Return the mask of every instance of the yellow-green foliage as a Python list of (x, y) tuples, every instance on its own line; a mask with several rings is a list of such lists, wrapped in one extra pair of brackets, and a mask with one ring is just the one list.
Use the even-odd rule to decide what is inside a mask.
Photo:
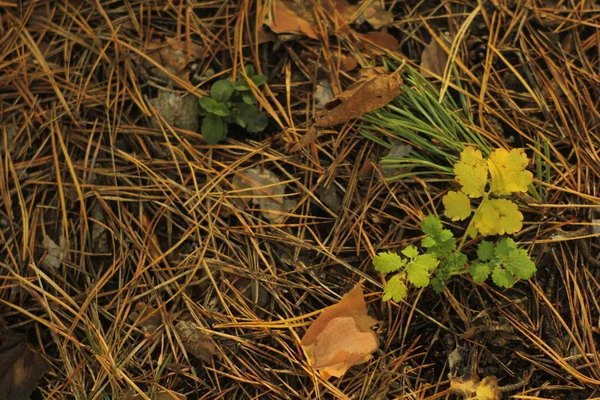
[[(533, 174), (525, 169), (529, 161), (523, 149), (513, 149), (509, 151), (502, 149), (498, 149), (492, 152), (487, 160), (483, 158), (482, 153), (474, 148), (468, 147), (461, 154), (460, 160), (454, 167), (457, 182), (461, 185), (461, 191), (452, 191), (445, 195), (442, 200), (445, 207), (444, 215), (454, 221), (464, 220), (472, 214), (471, 199), (483, 198), (473, 217), (472, 226), (476, 231), (469, 232), (473, 237), (478, 231), (481, 235), (508, 234), (514, 234), (522, 229), (523, 216), (515, 203), (507, 199), (497, 198), (491, 199), (490, 194), (499, 196), (511, 194), (517, 192), (525, 192), (533, 179)], [(489, 176), (491, 177), (490, 188), (486, 191)]]
[[(503, 237), (495, 243), (483, 239), (477, 246), (476, 257), (470, 257), (461, 250), (462, 243), (458, 246), (453, 232), (444, 228), (438, 216), (430, 215), (423, 219), (421, 226), (424, 236), (421, 242), (422, 254), (416, 246), (408, 246), (399, 254), (388, 252), (379, 252), (374, 259), (375, 270), (386, 274), (397, 273), (388, 280), (384, 290), (383, 300), (400, 301), (406, 297), (409, 283), (418, 288), (431, 285), (438, 293), (444, 289), (446, 281), (453, 275), (470, 274), (474, 282), (485, 282), (490, 276), (496, 285), (505, 288), (512, 287), (518, 279), (530, 279), (537, 269), (526, 250), (519, 248), (511, 238)], [(444, 215), (454, 221), (461, 221), (473, 216), (464, 235), (478, 236), (513, 234), (522, 229), (523, 216), (512, 199), (500, 198), (516, 192), (525, 192), (533, 180), (533, 175), (525, 169), (529, 160), (522, 149), (498, 149), (492, 152), (488, 159), (484, 159), (481, 152), (473, 148), (467, 148), (461, 153), (460, 160), (454, 167), (456, 180), (461, 187), (460, 191), (450, 191), (442, 199), (445, 208)], [(482, 199), (474, 211), (471, 199)]]

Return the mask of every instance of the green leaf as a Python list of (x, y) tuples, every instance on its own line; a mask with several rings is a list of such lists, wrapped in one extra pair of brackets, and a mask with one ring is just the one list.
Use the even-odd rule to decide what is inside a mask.
[[(234, 83), (234, 87), (236, 91), (242, 92), (250, 91), (250, 88), (245, 80), (245, 78), (241, 77), (235, 82)], [(245, 93), (242, 93), (242, 94), (243, 95)]]
[(518, 247), (512, 239), (508, 238), (503, 238), (496, 244), (494, 252), (495, 255), (499, 260), (503, 260), (509, 256), (511, 250), (517, 249)]
[(250, 119), (258, 115), (259, 113), (258, 109), (256, 106), (243, 103), (235, 104), (238, 111), (239, 115), (240, 118), (246, 120)]
[(514, 276), (508, 271), (500, 267), (496, 267), (492, 273), (492, 279), (495, 284), (500, 287), (507, 288), (514, 286)]
[(418, 249), (414, 246), (407, 246), (401, 253), (405, 256), (411, 259), (412, 259), (416, 258), (419, 254), (419, 253)]
[(256, 72), (253, 66), (249, 64), (244, 66), (244, 70), (247, 76), (251, 77), (255, 75), (256, 73)]
[(508, 257), (502, 261), (503, 266), (511, 273), (519, 278), (524, 279), (530, 279), (536, 271), (536, 267), (534, 263), (529, 256), (526, 250), (522, 249), (512, 249), (509, 253)]
[(393, 272), (401, 268), (406, 264), (406, 260), (403, 260), (397, 253), (389, 252), (380, 252), (374, 257), (373, 264), (376, 270), (383, 273), (388, 273)]
[(243, 92), (242, 91), (241, 96), (242, 100), (245, 104), (252, 105), (256, 104), (256, 99), (252, 93), (247, 91)]
[(479, 244), (478, 246), (477, 253), (478, 258), (482, 261), (487, 261), (491, 260), (494, 256), (494, 245), (491, 241), (482, 240)]
[(255, 75), (250, 78), (250, 79), (257, 87), (263, 85), (267, 80), (267, 78), (263, 75)]
[(225, 117), (229, 115), (230, 114), (230, 110), (226, 104), (221, 103), (217, 103), (216, 105), (211, 112), (216, 115), (223, 117)]
[(408, 280), (415, 286), (420, 287), (425, 287), (429, 285), (431, 271), (438, 265), (439, 261), (437, 258), (430, 254), (426, 254), (418, 256), (407, 264), (405, 269), (406, 271)]
[(211, 88), (210, 93), (211, 97), (218, 102), (223, 103), (227, 101), (230, 98), (234, 91), (234, 86), (230, 81), (226, 80), (219, 80), (214, 83)]
[(435, 237), (440, 234), (443, 228), (440, 218), (432, 214), (431, 214), (424, 218), (421, 224), (422, 230), (425, 234), (430, 236)]
[(203, 136), (207, 143), (212, 144), (216, 144), (221, 140), (225, 138), (227, 131), (227, 125), (224, 120), (220, 117), (214, 114), (208, 114), (204, 119), (202, 124), (201, 131)]
[(489, 276), (491, 271), (491, 267), (489, 263), (474, 263), (470, 266), (469, 270), (472, 276), (474, 282), (481, 283), (485, 281)]
[(433, 279), (432, 277), (430, 284), (433, 289), (436, 293), (442, 293), (444, 290), (445, 286), (446, 286), (444, 281), (440, 278), (438, 277), (434, 277)]
[(252, 118), (247, 121), (248, 125), (246, 129), (247, 129), (248, 132), (260, 132), (264, 130), (268, 125), (268, 120), (266, 116), (262, 114), (260, 114)]
[(451, 231), (443, 228), (439, 217), (432, 215), (430, 215), (422, 220), (422, 230), (427, 236), (422, 241), (423, 247), (428, 248), (428, 253), (432, 254), (439, 257), (442, 257), (446, 255), (456, 248), (456, 242)]
[(429, 236), (425, 236), (422, 240), (421, 243), (422, 247), (429, 248), (433, 247), (437, 245), (437, 243), (433, 237)]
[(210, 113), (212, 113), (215, 108), (219, 103), (217, 101), (212, 98), (208, 97), (204, 97), (199, 99), (199, 103), (201, 107), (205, 110)]
[(468, 260), (467, 255), (463, 253), (456, 253), (454, 252), (449, 254), (446, 258), (446, 260), (444, 268), (450, 272), (459, 271), (463, 270), (464, 267)]
[(400, 302), (406, 297), (407, 293), (407, 289), (406, 285), (404, 281), (404, 274), (397, 274), (390, 279), (387, 283), (384, 288), (384, 293), (383, 300), (387, 301), (391, 299), (396, 302)]
[(243, 128), (246, 128), (247, 126), (247, 122), (241, 118), (239, 117), (237, 117), (234, 122), (238, 125)]

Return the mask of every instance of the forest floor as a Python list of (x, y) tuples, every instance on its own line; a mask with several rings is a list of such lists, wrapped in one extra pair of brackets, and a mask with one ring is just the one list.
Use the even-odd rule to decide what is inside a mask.
[[(494, 379), (501, 393), (485, 399), (600, 399), (600, 290), (598, 254), (600, 250), (600, 7), (596, 1), (554, 0), (461, 1), (231, 0), (195, 1), (9, 1), (0, 3), (0, 398), (69, 399), (456, 399), (476, 396), (477, 379)], [(448, 280), (442, 292), (411, 286), (402, 301), (383, 301), (387, 277), (373, 268), (376, 254), (422, 243), (421, 220), (433, 213), (460, 239), (469, 222), (445, 219), (442, 196), (458, 187), (452, 171), (462, 149), (473, 145), (487, 155), (494, 149), (524, 149), (533, 179), (526, 192), (511, 196), (525, 219), (513, 238), (538, 267), (534, 276), (506, 289), (459, 272)], [(301, 340), (313, 320), (360, 282), (379, 346), (366, 362), (352, 366), (341, 377), (326, 378), (308, 358)], [(220, 79), (239, 82), (239, 100), (257, 104), (240, 124), (213, 113), (210, 126), (198, 105)], [(459, 242), (468, 257), (474, 255), (481, 236)], [(249, 64), (257, 71), (255, 80), (243, 71)], [(368, 86), (381, 77), (392, 86)], [(460, 378), (473, 386), (459, 391)], [(333, 116), (339, 104), (351, 105)]]

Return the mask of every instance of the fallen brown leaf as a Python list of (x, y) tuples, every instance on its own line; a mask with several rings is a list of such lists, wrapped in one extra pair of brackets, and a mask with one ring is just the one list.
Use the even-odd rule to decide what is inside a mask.
[(146, 334), (151, 335), (162, 325), (162, 317), (160, 312), (156, 309), (149, 305), (145, 303), (140, 301), (135, 304), (134, 311), (131, 312), (128, 317), (130, 321), (134, 322), (139, 323), (139, 325)]
[(322, 314), (311, 324), (301, 341), (301, 345), (305, 352), (311, 365), (320, 372), (325, 380), (332, 376), (341, 377), (351, 366), (363, 363), (369, 360), (378, 346), (378, 338), (371, 328), (377, 321), (368, 315), (361, 284), (359, 282), (351, 291), (344, 295), (339, 303), (324, 310)]
[(361, 34), (357, 33), (357, 36), (367, 42), (371, 43), (388, 50), (393, 51), (397, 51), (400, 45), (397, 39), (389, 33), (381, 31), (374, 31)]
[[(431, 42), (426, 46), (421, 55), (420, 72), (423, 77), (428, 78), (436, 77), (433, 75), (443, 76), (445, 68), (449, 58), (448, 54), (438, 42), (433, 37)], [(444, 37), (441, 38), (448, 44), (450, 44), (448, 39)]]
[(175, 327), (187, 352), (200, 359), (205, 362), (210, 362), (217, 352), (216, 347), (210, 336), (205, 334), (192, 322), (183, 320), (177, 323), (176, 327)]
[[(182, 92), (159, 89), (157, 97), (149, 100), (165, 122), (174, 127), (194, 132), (199, 132), (198, 107), (198, 99), (192, 95), (187, 95)], [(158, 119), (153, 118), (151, 121), (153, 127), (157, 128), (161, 125)]]
[(372, 68), (366, 68), (361, 70), (359, 80), (353, 84), (335, 99), (326, 105), (327, 111), (313, 124), (318, 127), (326, 127), (344, 123), (352, 119), (357, 118), (368, 112), (378, 109), (384, 106), (392, 100), (402, 92), (402, 78), (396, 73), (387, 74)]
[[(252, 203), (259, 206), (265, 218), (274, 223), (280, 223), (286, 218), (285, 214), (295, 206), (296, 202), (285, 197), (285, 186), (277, 175), (270, 171), (257, 168), (251, 168), (245, 170), (234, 177), (232, 181), (233, 187), (240, 191), (240, 197), (250, 197)], [(245, 204), (241, 201), (236, 201), (237, 206), (241, 208)]]
[(313, 39), (318, 39), (318, 33), (314, 26), (315, 22), (310, 5), (300, 2), (296, 2), (289, 0), (277, 0), (273, 2), (273, 11), (272, 22), (269, 26), (272, 31), (276, 33), (288, 33), (301, 34)]
[[(321, 8), (319, 13), (329, 18), (329, 21), (324, 21), (324, 34), (332, 34), (354, 22), (355, 17), (357, 23), (367, 22), (376, 30), (393, 23), (393, 15), (385, 10), (377, 0), (365, 0), (369, 3), (366, 8), (362, 6), (362, 2), (352, 5), (346, 0), (322, 0), (318, 3)], [(284, 33), (300, 34), (315, 39), (319, 39), (319, 25), (315, 18), (317, 11), (310, 2), (290, 0), (273, 0), (272, 21), (268, 24), (272, 31), (279, 34)], [(356, 14), (362, 7), (363, 11), (360, 15)]]
[(47, 371), (51, 366), (42, 356), (28, 348), (23, 335), (17, 334), (6, 329), (0, 328), (0, 400), (27, 400), (38, 385), (38, 381)]
[[(360, 23), (363, 19), (371, 25), (373, 29), (378, 30), (393, 23), (393, 16), (390, 12), (385, 10), (382, 6), (380, 2), (376, 0), (370, 0), (371, 3), (357, 20)], [(356, 5), (357, 8), (360, 5)]]
[[(203, 58), (205, 53), (204, 48), (196, 44), (174, 38), (166, 38), (163, 43), (160, 39), (155, 39), (150, 42), (146, 52), (148, 56), (161, 65), (169, 72), (187, 81), (190, 72), (187, 67), (192, 61)], [(146, 60), (143, 64), (151, 74), (164, 80), (168, 76)]]

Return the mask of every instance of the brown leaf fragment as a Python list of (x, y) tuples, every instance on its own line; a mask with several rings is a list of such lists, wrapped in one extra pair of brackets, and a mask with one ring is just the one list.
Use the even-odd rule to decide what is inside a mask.
[(216, 346), (209, 335), (204, 334), (198, 327), (197, 325), (192, 322), (183, 320), (177, 323), (176, 327), (175, 327), (187, 352), (200, 359), (205, 362), (210, 362), (217, 352)]
[(389, 33), (381, 31), (373, 31), (362, 34), (358, 33), (356, 35), (365, 41), (383, 48), (392, 51), (397, 51), (400, 45), (397, 39)]
[(273, 12), (272, 21), (269, 26), (272, 31), (276, 33), (288, 33), (301, 34), (309, 37), (313, 39), (318, 39), (318, 33), (314, 26), (315, 22), (312, 12), (312, 7), (304, 2), (297, 2), (290, 0), (277, 0), (273, 2)]
[[(426, 46), (421, 55), (420, 72), (423, 77), (428, 78), (436, 77), (433, 75), (443, 76), (445, 68), (449, 58), (448, 54), (438, 42), (433, 37), (431, 42)], [(450, 43), (448, 38), (442, 36), (442, 39), (449, 45)]]
[(317, 127), (327, 127), (343, 123), (384, 106), (392, 100), (402, 92), (402, 79), (397, 73), (386, 74), (372, 68), (366, 68), (362, 70), (358, 81), (353, 84), (344, 92), (331, 102), (326, 105), (327, 111), (313, 124)]
[[(190, 72), (187, 67), (192, 61), (203, 58), (205, 52), (203, 47), (186, 41), (173, 38), (166, 38), (164, 42), (159, 39), (155, 39), (150, 42), (146, 52), (150, 58), (163, 66), (168, 72), (181, 78), (187, 80)], [(169, 78), (166, 74), (151, 63), (145, 59), (143, 64), (150, 72), (153, 76), (163, 79)]]
[(0, 327), (0, 400), (27, 400), (38, 385), (38, 381), (48, 370), (50, 366), (46, 359), (36, 352), (30, 350), (25, 341), (25, 337)]
[(141, 301), (136, 303), (133, 311), (129, 315), (129, 320), (139, 325), (146, 334), (152, 335), (162, 324), (162, 317), (160, 312), (156, 309), (149, 305)]
[(47, 252), (41, 264), (43, 267), (51, 269), (58, 269), (66, 255), (67, 251), (66, 244), (66, 238), (62, 233), (59, 237), (59, 245), (46, 234), (44, 234), (42, 245), (43, 245)]
[[(159, 89), (157, 97), (148, 101), (156, 108), (157, 112), (161, 115), (165, 122), (174, 127), (194, 132), (199, 132), (198, 107), (198, 101), (196, 97), (192, 95), (186, 95), (181, 92), (171, 91)], [(153, 118), (151, 122), (153, 127), (157, 128), (161, 125), (160, 118)]]
[(324, 310), (322, 314), (311, 324), (301, 341), (301, 345), (306, 353), (310, 363), (315, 369), (319, 370), (325, 380), (332, 376), (341, 377), (351, 366), (363, 363), (369, 360), (378, 346), (378, 338), (371, 328), (377, 321), (368, 315), (360, 282), (351, 291), (344, 295), (339, 303)]
[[(367, 22), (374, 28), (372, 29), (378, 30), (393, 23), (393, 16), (391, 12), (387, 11), (382, 7), (381, 3), (377, 0), (366, 0), (371, 2), (371, 3), (357, 20), (356, 23), (362, 23), (363, 20)], [(355, 7), (359, 7), (361, 5), (356, 5)]]
[[(250, 198), (252, 203), (259, 206), (264, 217), (273, 223), (281, 223), (285, 218), (287, 213), (295, 206), (296, 202), (285, 197), (285, 185), (276, 174), (270, 171), (257, 168), (250, 168), (240, 173), (233, 178), (231, 186), (240, 191), (240, 196)], [(241, 208), (244, 203), (239, 201), (235, 203)]]

